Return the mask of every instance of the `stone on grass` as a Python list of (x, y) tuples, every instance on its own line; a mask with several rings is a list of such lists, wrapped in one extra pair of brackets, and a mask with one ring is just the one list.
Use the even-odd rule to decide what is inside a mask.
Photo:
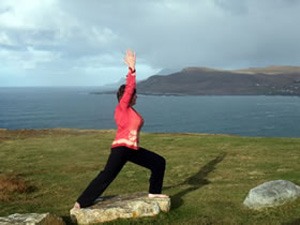
[(120, 218), (128, 218), (139, 217), (154, 216), (158, 214), (162, 211), (167, 213), (170, 209), (171, 203), (170, 198), (149, 198), (147, 193), (136, 193), (132, 194), (113, 196), (109, 196), (100, 198), (96, 200), (95, 204), (89, 207), (80, 209), (71, 209), (70, 213), (73, 221), (79, 224), (90, 224), (106, 222)]
[(16, 213), (18, 214), (13, 214), (6, 217), (0, 217), (0, 225), (65, 225), (65, 222), (59, 217), (55, 215), (48, 213), (41, 214), (35, 213), (20, 214)]
[(299, 197), (300, 197), (300, 186), (298, 186), (289, 181), (283, 180), (274, 180), (276, 181), (272, 181), (266, 182), (250, 190), (247, 197), (245, 199), (243, 203), (243, 204), (252, 209), (260, 209), (268, 207), (272, 207), (282, 205), (286, 203), (294, 200)]

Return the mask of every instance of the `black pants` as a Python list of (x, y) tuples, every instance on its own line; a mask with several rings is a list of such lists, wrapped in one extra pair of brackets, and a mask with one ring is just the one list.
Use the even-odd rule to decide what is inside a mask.
[(117, 148), (112, 148), (106, 165), (103, 171), (101, 171), (98, 175), (89, 185), (77, 200), (81, 207), (87, 207), (93, 204), (94, 200), (99, 197), (116, 177), (120, 171), (127, 161), (129, 161), (141, 166), (142, 166), (151, 170), (149, 193), (156, 194), (160, 194), (162, 191), (163, 180), (165, 168), (165, 159), (157, 154), (142, 148), (139, 148), (139, 150), (135, 150), (125, 147), (115, 147)]

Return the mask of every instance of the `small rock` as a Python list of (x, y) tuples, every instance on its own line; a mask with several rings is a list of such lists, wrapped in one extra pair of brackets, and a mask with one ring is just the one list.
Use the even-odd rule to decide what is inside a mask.
[(274, 180), (276, 181), (272, 181), (266, 182), (250, 190), (247, 197), (245, 199), (243, 203), (243, 204), (252, 209), (260, 209), (268, 207), (272, 207), (282, 205), (286, 203), (294, 200), (299, 197), (300, 197), (300, 187), (296, 185), (289, 181), (283, 180)]
[(0, 217), (0, 225), (51, 225), (65, 225), (65, 222), (59, 217), (55, 215), (48, 213), (40, 214), (36, 213), (20, 214), (16, 213), (18, 214), (13, 214), (6, 217)]
[(104, 197), (97, 199), (94, 205), (90, 207), (86, 208), (78, 209), (71, 209), (70, 213), (73, 221), (79, 224), (89, 224), (106, 222), (120, 218), (144, 217), (147, 216), (154, 216), (160, 213), (161, 211), (168, 212), (170, 208), (171, 203), (170, 198), (149, 198), (147, 193), (137, 193), (133, 194), (114, 196), (110, 196)]

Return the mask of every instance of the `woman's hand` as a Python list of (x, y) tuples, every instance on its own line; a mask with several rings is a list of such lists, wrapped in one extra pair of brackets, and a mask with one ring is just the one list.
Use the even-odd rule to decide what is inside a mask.
[(124, 61), (128, 66), (129, 67), (134, 71), (135, 69), (136, 53), (134, 51), (133, 53), (131, 49), (130, 49), (126, 51), (126, 56), (124, 57)]

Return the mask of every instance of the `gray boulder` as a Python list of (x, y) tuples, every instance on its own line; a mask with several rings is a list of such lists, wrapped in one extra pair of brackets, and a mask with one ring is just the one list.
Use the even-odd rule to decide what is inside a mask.
[(268, 207), (272, 207), (282, 205), (286, 203), (294, 200), (299, 197), (300, 197), (300, 186), (298, 186), (289, 181), (283, 180), (276, 180), (274, 181), (270, 181), (262, 184), (250, 190), (247, 197), (245, 199), (243, 203), (246, 206), (252, 209), (260, 209)]
[(65, 222), (60, 217), (47, 213), (42, 214), (34, 213), (29, 213), (25, 214), (13, 214), (6, 217), (0, 217), (0, 225), (51, 225), (65, 225)]
[(70, 213), (73, 221), (79, 224), (90, 224), (106, 222), (120, 218), (130, 218), (137, 217), (154, 216), (158, 214), (162, 211), (167, 213), (170, 209), (171, 203), (170, 198), (149, 198), (147, 193), (134, 193), (136, 194), (131, 194), (115, 196), (110, 196), (104, 197), (97, 199), (94, 205), (90, 207), (86, 208), (78, 209), (71, 209)]

